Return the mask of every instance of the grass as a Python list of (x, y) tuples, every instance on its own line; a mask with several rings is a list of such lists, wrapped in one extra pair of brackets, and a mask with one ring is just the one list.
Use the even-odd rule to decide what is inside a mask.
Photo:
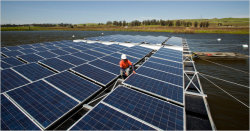
[[(199, 28), (191, 27), (172, 27), (156, 25), (144, 26), (137, 26), (131, 27), (133, 26), (128, 26), (128, 28), (120, 27), (116, 26), (100, 25), (94, 23), (84, 24), (79, 24), (73, 28), (67, 27), (29, 27), (3, 27), (2, 26), (1, 31), (30, 31), (51, 30), (72, 31), (129, 31), (150, 32), (163, 32), (184, 33), (211, 33), (232, 34), (249, 34), (249, 18), (224, 18), (220, 19), (185, 19), (186, 23), (188, 21), (193, 22), (197, 21), (198, 22), (205, 21), (209, 21), (210, 25), (209, 28)], [(229, 26), (218, 26), (218, 23), (222, 23), (224, 25), (231, 25)]]

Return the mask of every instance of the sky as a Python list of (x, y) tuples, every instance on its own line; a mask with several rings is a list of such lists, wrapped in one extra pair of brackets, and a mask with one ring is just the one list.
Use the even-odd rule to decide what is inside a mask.
[(93, 2), (85, 1), (56, 1), (52, 2), (48, 1), (1, 1), (1, 24), (22, 24), (45, 23), (70, 23), (74, 24), (91, 23), (106, 23), (107, 21), (122, 20), (130, 21), (134, 20), (161, 19), (167, 20), (180, 19), (223, 18), (233, 17), (236, 18), (244, 18), (249, 17), (249, 1), (191, 1), (156, 1), (158, 2), (150, 1), (106, 1), (91, 1)]

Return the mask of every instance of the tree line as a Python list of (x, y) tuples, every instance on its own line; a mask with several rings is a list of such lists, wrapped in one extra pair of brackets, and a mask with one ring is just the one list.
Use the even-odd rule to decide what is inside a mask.
[(153, 25), (157, 25), (166, 26), (173, 27), (171, 26), (182, 27), (180, 26), (189, 27), (209, 27), (209, 23), (208, 21), (200, 22), (195, 21), (193, 22), (181, 20), (174, 21), (172, 20), (158, 20), (152, 19), (154, 20), (142, 20), (144, 21), (135, 20), (130, 22), (122, 21), (108, 21), (107, 20), (106, 25), (121, 26), (137, 26), (146, 25), (144, 26)]

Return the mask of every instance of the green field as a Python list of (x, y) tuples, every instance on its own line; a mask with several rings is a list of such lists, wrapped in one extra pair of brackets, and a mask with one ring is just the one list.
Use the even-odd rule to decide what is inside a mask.
[[(135, 31), (156, 32), (164, 32), (185, 33), (216, 33), (237, 34), (249, 34), (249, 18), (225, 18), (219, 19), (213, 18), (215, 19), (179, 19), (182, 21), (195, 23), (193, 22), (197, 21), (198, 23), (206, 21), (210, 22), (209, 23), (209, 27), (207, 28), (194, 27), (194, 23), (191, 27), (186, 27), (182, 26), (176, 27), (175, 25), (170, 27), (168, 26), (154, 25), (150, 25), (144, 26), (146, 25), (138, 26), (126, 26), (128, 27), (109, 25), (99, 25), (94, 23), (80, 24), (75, 25), (72, 27), (63, 27), (59, 26), (53, 27), (39, 27), (33, 26), (27, 27), (29, 26), (21, 27), (3, 27), (2, 26), (1, 31), (29, 31), (50, 30), (59, 30), (80, 31)], [(174, 24), (177, 20), (173, 20)], [(220, 26), (218, 25), (220, 22)]]

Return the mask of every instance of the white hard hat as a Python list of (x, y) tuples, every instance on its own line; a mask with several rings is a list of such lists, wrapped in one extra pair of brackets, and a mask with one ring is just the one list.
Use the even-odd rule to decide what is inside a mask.
[(121, 59), (127, 59), (126, 54), (122, 54), (121, 57)]

